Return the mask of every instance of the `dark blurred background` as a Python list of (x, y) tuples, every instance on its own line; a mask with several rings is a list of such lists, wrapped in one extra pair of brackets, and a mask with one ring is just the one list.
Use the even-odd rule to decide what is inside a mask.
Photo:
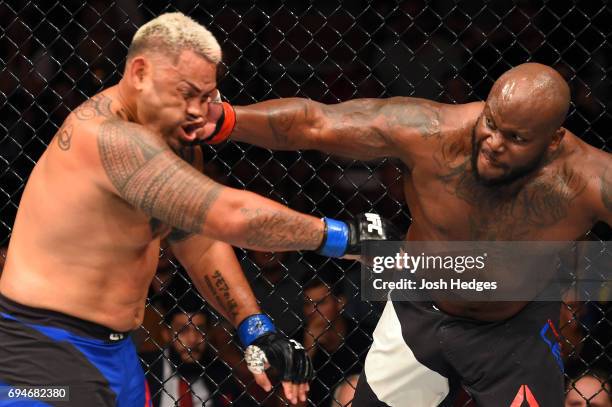
[[(612, 141), (610, 95), (612, 8), (603, 0), (575, 1), (480, 1), (476, 0), (344, 1), (252, 1), (242, 0), (208, 1), (70, 0), (56, 1), (0, 1), (0, 246), (6, 246), (25, 181), (36, 162), (70, 110), (95, 93), (119, 80), (128, 44), (138, 25), (166, 11), (183, 11), (208, 27), (220, 41), (225, 55), (218, 87), (232, 104), (246, 104), (271, 98), (299, 96), (332, 103), (358, 97), (419, 96), (451, 104), (485, 99), (495, 78), (511, 67), (531, 60), (552, 65), (570, 82), (573, 104), (565, 126), (594, 147), (610, 151)], [(205, 150), (208, 174), (226, 184), (255, 191), (304, 212), (341, 218), (372, 209), (406, 229), (411, 219), (402, 196), (400, 163), (390, 160), (359, 163), (310, 151), (276, 152), (231, 142)], [(303, 341), (308, 327), (304, 288), (322, 283), (330, 292), (324, 295), (342, 306), (337, 313), (348, 320), (353, 331), (368, 338), (379, 314), (380, 305), (359, 300), (359, 267), (352, 263), (299, 254), (281, 255), (248, 253), (239, 249), (238, 254), (260, 300), (287, 333)], [(610, 317), (608, 303), (568, 304), (565, 310), (566, 357), (571, 375), (596, 366), (610, 372)], [(141, 335), (142, 347), (150, 342), (161, 316), (180, 301), (180, 294), (194, 289), (173, 260), (164, 258), (148, 302), (153, 320)], [(365, 349), (353, 353), (353, 365), (337, 369), (344, 374), (321, 385), (327, 395), (310, 403), (330, 405), (332, 390), (361, 362)], [(586, 238), (610, 240), (610, 227), (599, 224)], [(216, 355), (232, 340), (219, 333)], [(259, 403), (282, 403), (279, 398), (259, 396)], [(224, 323), (211, 314), (212, 326), (220, 327)], [(178, 293), (168, 300), (167, 291)], [(325, 353), (331, 361), (335, 352)]]

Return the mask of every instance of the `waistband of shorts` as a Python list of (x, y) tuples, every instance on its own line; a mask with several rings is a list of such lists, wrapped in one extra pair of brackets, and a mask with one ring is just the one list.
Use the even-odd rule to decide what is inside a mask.
[(76, 335), (102, 340), (113, 343), (126, 339), (129, 335), (129, 332), (119, 332), (99, 324), (56, 311), (28, 306), (14, 301), (1, 294), (0, 295), (0, 313), (4, 313), (9, 315), (18, 321), (25, 324), (40, 325), (63, 329)]

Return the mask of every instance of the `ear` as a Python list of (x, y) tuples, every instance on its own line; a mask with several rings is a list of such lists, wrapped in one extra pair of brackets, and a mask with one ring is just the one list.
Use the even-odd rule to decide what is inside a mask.
[(553, 134), (549, 148), (550, 151), (556, 151), (559, 146), (566, 132), (565, 128), (561, 127), (560, 128), (556, 130)]
[(151, 68), (147, 59), (143, 56), (135, 56), (129, 63), (127, 71), (128, 76), (130, 81), (136, 89), (140, 91), (144, 88), (145, 81), (149, 72)]

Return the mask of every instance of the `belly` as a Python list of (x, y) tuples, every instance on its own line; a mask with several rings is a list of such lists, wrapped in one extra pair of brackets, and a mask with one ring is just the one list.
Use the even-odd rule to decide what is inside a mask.
[[(153, 244), (146, 250), (127, 256), (116, 253), (106, 253), (106, 260), (95, 263), (89, 262), (79, 262), (78, 258), (61, 256), (43, 251), (26, 254), (21, 253), (18, 245), (12, 245), (0, 284), (0, 293), (19, 303), (33, 307), (47, 309), (59, 312), (99, 324), (118, 331), (127, 331), (137, 328), (142, 321), (147, 291), (156, 269), (159, 250), (159, 244)], [(95, 258), (102, 258), (96, 254)]]

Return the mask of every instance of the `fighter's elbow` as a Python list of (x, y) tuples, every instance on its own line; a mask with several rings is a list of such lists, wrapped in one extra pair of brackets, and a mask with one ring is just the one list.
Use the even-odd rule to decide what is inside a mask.
[(208, 237), (234, 245), (236, 245), (241, 241), (240, 237), (243, 233), (246, 227), (245, 218), (242, 214), (246, 205), (246, 200), (241, 197), (242, 194), (229, 188), (226, 188), (219, 200), (212, 206), (204, 224), (203, 230), (203, 234)]

